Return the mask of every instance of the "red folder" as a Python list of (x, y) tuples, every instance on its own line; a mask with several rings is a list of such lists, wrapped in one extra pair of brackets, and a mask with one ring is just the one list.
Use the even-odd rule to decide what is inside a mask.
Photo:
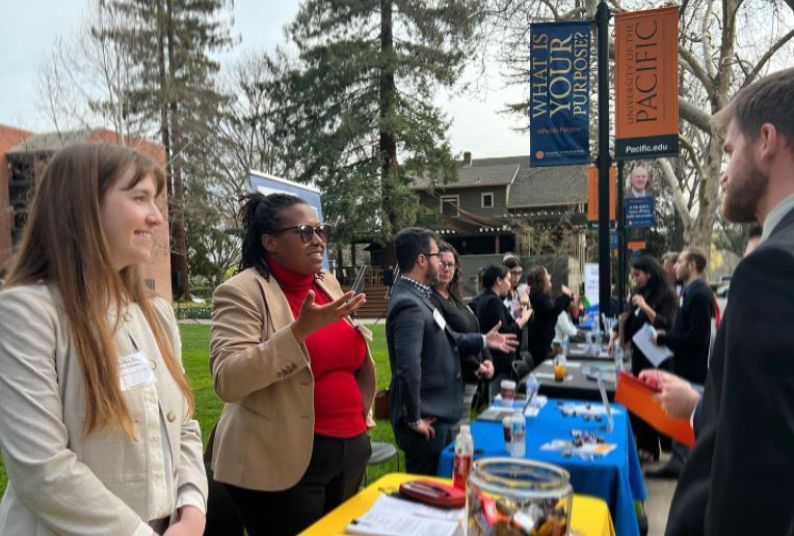
[(620, 371), (615, 397), (615, 401), (623, 405), (635, 415), (648, 423), (658, 431), (689, 447), (693, 446), (695, 442), (694, 432), (688, 420), (670, 418), (653, 398), (655, 391), (638, 379), (630, 374)]

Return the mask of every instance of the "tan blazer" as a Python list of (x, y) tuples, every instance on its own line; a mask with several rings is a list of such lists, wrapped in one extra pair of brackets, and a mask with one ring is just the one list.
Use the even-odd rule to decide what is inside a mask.
[[(0, 293), (0, 443), (9, 477), (8, 487), (0, 505), (0, 536), (97, 535), (151, 535), (148, 512), (151, 502), (148, 484), (152, 469), (142, 438), (134, 440), (119, 428), (106, 428), (84, 437), (85, 393), (79, 358), (75, 353), (68, 322), (59, 304), (57, 292), (43, 285), (11, 287)], [(149, 362), (155, 374), (160, 419), (165, 424), (172, 462), (175, 503), (181, 488), (200, 492), (206, 504), (207, 484), (201, 453), (201, 437), (197, 421), (186, 418), (187, 402), (167, 369), (140, 309), (134, 305), (130, 310), (129, 321), (113, 340), (120, 352), (128, 352), (131, 337)], [(176, 356), (181, 358), (181, 346), (176, 322), (170, 305), (161, 298), (154, 302), (157, 315)], [(122, 392), (133, 419), (137, 423), (146, 418), (142, 388)]]
[[(314, 381), (306, 348), (295, 339), (290, 328), (294, 319), (286, 298), (275, 278), (265, 279), (250, 267), (217, 288), (214, 294), (211, 336), (211, 353), (210, 364), (216, 392), (226, 403), (216, 429), (212, 459), (214, 478), (218, 481), (249, 489), (271, 491), (287, 489), (295, 485), (306, 471), (311, 457), (314, 431)], [(366, 415), (374, 398), (375, 384), (374, 364), (368, 349), (366, 359), (356, 375), (363, 400), (362, 412)], [(341, 286), (331, 274), (323, 272), (323, 279), (318, 281), (319, 286), (334, 300), (342, 295)]]

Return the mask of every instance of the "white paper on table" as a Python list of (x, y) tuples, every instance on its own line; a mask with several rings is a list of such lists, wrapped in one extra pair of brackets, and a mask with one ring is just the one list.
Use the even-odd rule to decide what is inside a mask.
[[(566, 368), (581, 368), (581, 362), (566, 360), (565, 363)], [(553, 371), (554, 363), (550, 360), (544, 360), (540, 366), (546, 368), (552, 369)]]
[(463, 535), (462, 522), (464, 515), (464, 509), (445, 510), (381, 494), (367, 513), (351, 522), (346, 528), (346, 534), (377, 536), (415, 536), (419, 534), (430, 534), (442, 536), (456, 536)]
[(657, 367), (668, 358), (673, 356), (673, 352), (666, 346), (658, 346), (653, 343), (651, 339), (656, 335), (656, 330), (650, 324), (645, 323), (639, 331), (633, 336), (632, 340), (652, 364)]

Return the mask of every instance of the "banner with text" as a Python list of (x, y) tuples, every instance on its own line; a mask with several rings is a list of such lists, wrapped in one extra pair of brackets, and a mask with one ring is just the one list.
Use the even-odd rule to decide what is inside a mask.
[(530, 25), (531, 38), (530, 81), (530, 140), (531, 150), (530, 167), (585, 164), (589, 162), (589, 89), (590, 67), (590, 21), (585, 22), (535, 23)]
[(616, 135), (615, 150), (617, 159), (636, 159), (678, 155), (678, 126), (679, 118), (678, 95), (678, 6), (639, 12), (620, 13), (615, 16), (616, 96)]

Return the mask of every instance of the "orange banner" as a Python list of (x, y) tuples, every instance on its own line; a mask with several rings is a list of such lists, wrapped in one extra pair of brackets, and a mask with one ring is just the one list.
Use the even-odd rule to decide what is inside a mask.
[(617, 159), (636, 159), (665, 156), (678, 156), (679, 109), (678, 104), (678, 6), (638, 12), (620, 13), (615, 16), (616, 114), (616, 139), (615, 150)]
[[(592, 164), (588, 166), (587, 188), (588, 196), (587, 219), (590, 223), (598, 221), (598, 170), (596, 166)], [(610, 199), (609, 208), (611, 221), (615, 221), (616, 215), (616, 166), (613, 164), (610, 168), (609, 176), (610, 186)]]

